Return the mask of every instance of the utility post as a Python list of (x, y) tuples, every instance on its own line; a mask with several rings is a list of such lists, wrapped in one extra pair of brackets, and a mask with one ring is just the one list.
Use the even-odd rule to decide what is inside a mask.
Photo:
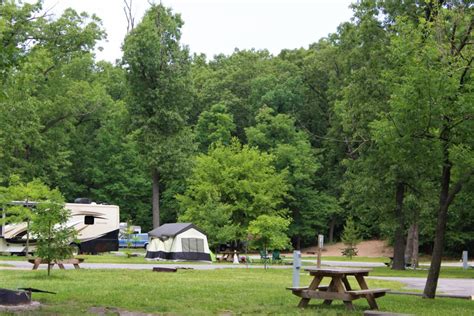
[(319, 234), (318, 237), (318, 246), (317, 263), (317, 268), (320, 268), (321, 266), (321, 254), (324, 242), (324, 235)]
[(293, 253), (293, 280), (292, 285), (293, 283), (293, 288), (295, 288), (299, 287), (300, 279), (301, 258), (301, 252), (297, 250), (296, 249)]
[(463, 251), (462, 254), (463, 265), (463, 269), (466, 270), (468, 269), (468, 251)]

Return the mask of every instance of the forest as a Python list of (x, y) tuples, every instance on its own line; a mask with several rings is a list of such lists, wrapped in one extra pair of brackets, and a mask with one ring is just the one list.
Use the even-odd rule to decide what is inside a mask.
[(83, 196), (97, 202), (120, 205), (121, 219), (141, 226), (146, 231), (163, 223), (191, 221), (208, 233), (212, 245), (245, 240), (248, 226), (260, 217), (270, 221), (285, 220), (293, 249), (315, 244), (318, 234), (324, 234), (329, 242), (338, 241), (347, 218), (353, 218), (364, 239), (388, 239), (402, 259), (407, 240), (418, 240), (420, 252), (426, 254), (459, 256), (462, 250), (474, 251), (474, 152), (473, 4), (467, 0), (400, 1), (380, 0), (362, 0), (352, 5), (353, 17), (324, 38), (317, 39), (306, 48), (283, 50), (275, 56), (266, 51), (236, 49), (231, 55), (208, 56), (192, 53), (180, 42), (183, 20), (179, 14), (160, 4), (153, 5), (136, 25), (132, 24), (123, 42), (123, 58), (113, 63), (95, 60), (94, 48), (106, 35), (99, 17), (67, 9), (61, 16), (53, 17), (43, 13), (41, 1), (33, 4), (4, 0), (0, 4), (0, 186), (7, 187), (13, 176), (27, 182), (38, 179), (53, 188), (58, 188), (68, 202)]

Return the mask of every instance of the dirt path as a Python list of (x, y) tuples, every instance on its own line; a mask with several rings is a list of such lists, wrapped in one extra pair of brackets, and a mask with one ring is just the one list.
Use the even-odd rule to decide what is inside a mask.
[[(393, 248), (387, 245), (385, 241), (375, 240), (371, 240), (369, 241), (363, 241), (357, 245), (358, 252), (358, 256), (363, 257), (387, 257), (392, 256), (393, 252)], [(323, 256), (341, 256), (341, 250), (345, 247), (343, 242), (337, 243), (325, 246), (322, 251)], [(317, 246), (302, 249), (302, 255), (315, 255), (310, 252), (317, 253)]]

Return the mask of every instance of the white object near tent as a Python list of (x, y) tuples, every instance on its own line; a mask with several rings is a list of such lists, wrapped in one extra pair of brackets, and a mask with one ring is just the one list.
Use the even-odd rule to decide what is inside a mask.
[(207, 240), (207, 236), (191, 223), (168, 223), (170, 224), (165, 224), (149, 232), (149, 242), (145, 258), (159, 260), (167, 260), (206, 261), (211, 261), (210, 251)]

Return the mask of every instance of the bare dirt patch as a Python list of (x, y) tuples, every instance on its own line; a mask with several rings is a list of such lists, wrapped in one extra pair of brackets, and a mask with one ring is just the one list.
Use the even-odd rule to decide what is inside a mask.
[[(369, 241), (363, 241), (357, 245), (358, 253), (358, 257), (388, 257), (393, 255), (393, 248), (387, 245), (386, 241), (376, 240), (371, 240)], [(341, 242), (329, 245), (325, 245), (322, 250), (322, 254), (326, 256), (342, 256), (341, 249), (345, 248), (344, 244)], [(318, 247), (314, 246), (302, 249), (302, 256), (313, 256), (317, 253)]]

